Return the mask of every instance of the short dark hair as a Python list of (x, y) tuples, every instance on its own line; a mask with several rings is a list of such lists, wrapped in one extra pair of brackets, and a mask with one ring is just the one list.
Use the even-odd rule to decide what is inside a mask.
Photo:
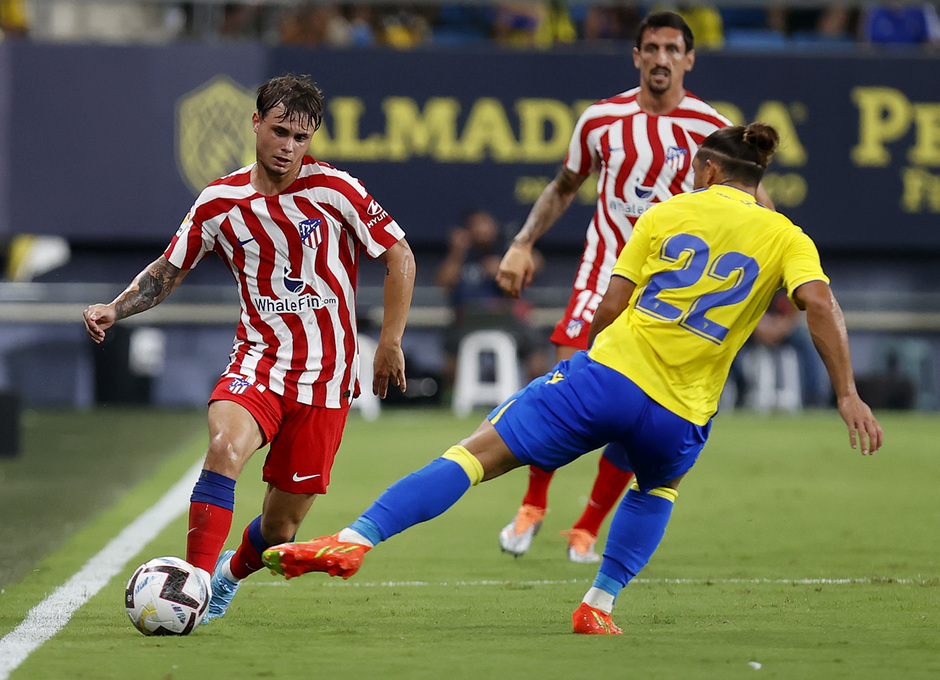
[(730, 126), (715, 131), (703, 141), (697, 153), (702, 161), (709, 160), (720, 165), (727, 179), (740, 182), (748, 186), (757, 186), (770, 162), (779, 142), (779, 135), (772, 126), (761, 122), (754, 122), (747, 126)]
[(302, 125), (312, 124), (315, 132), (319, 127), (322, 120), (324, 102), (322, 93), (307, 75), (296, 76), (288, 74), (270, 79), (258, 88), (256, 105), (258, 113), (263, 120), (267, 113), (280, 104), (284, 106), (285, 112), (278, 120), (295, 120)]
[(684, 39), (686, 52), (690, 51), (694, 49), (694, 37), (691, 29), (682, 16), (670, 11), (659, 11), (647, 14), (637, 27), (636, 36), (636, 45), (637, 49), (641, 48), (644, 33), (648, 29), (669, 28), (673, 28), (681, 31)]

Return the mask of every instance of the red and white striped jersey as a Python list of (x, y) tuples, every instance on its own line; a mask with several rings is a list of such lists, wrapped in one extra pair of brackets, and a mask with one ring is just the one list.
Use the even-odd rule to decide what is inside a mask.
[(611, 270), (637, 219), (651, 205), (692, 189), (694, 180), (691, 163), (701, 141), (714, 131), (731, 123), (703, 101), (687, 92), (676, 108), (666, 115), (651, 115), (642, 111), (637, 101), (640, 87), (590, 105), (580, 117), (571, 139), (565, 165), (570, 171), (583, 175), (598, 171), (598, 200), (595, 213), (587, 232), (585, 249), (574, 285), (575, 290), (588, 288), (602, 293), (607, 289)]
[(164, 254), (173, 265), (188, 271), (212, 251), (220, 256), (236, 278), (242, 310), (226, 374), (238, 375), (299, 403), (336, 408), (358, 393), (356, 290), (360, 249), (374, 259), (405, 236), (402, 230), (354, 177), (305, 155), (299, 177), (288, 189), (272, 197), (259, 194), (250, 183), (250, 165), (210, 184), (197, 199)]

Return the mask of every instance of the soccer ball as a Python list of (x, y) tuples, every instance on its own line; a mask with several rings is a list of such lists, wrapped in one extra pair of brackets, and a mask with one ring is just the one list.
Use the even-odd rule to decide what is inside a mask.
[(125, 603), (127, 614), (134, 625), (143, 635), (187, 635), (203, 620), (209, 603), (210, 593), (208, 584), (192, 565), (177, 557), (161, 557), (150, 560), (136, 569), (126, 586)]

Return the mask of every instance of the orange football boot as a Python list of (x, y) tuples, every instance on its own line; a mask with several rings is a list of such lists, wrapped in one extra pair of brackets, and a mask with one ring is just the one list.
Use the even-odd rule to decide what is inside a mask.
[(289, 579), (313, 571), (325, 572), (331, 576), (341, 576), (346, 580), (359, 570), (364, 554), (372, 548), (361, 544), (338, 541), (337, 535), (316, 538), (307, 542), (286, 543), (267, 548), (262, 555), (263, 563), (274, 573), (282, 575)]
[(582, 602), (573, 615), (573, 628), (575, 633), (580, 634), (597, 634), (616, 635), (623, 634), (622, 630), (612, 622), (610, 615), (605, 613)]

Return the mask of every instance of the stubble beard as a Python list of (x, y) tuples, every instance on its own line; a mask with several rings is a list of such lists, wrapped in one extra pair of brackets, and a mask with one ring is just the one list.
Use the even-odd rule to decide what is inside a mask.
[(665, 80), (663, 85), (658, 85), (655, 79), (655, 74), (651, 72), (647, 80), (648, 86), (651, 92), (658, 95), (666, 94), (671, 89), (673, 80), (671, 74), (665, 74)]

